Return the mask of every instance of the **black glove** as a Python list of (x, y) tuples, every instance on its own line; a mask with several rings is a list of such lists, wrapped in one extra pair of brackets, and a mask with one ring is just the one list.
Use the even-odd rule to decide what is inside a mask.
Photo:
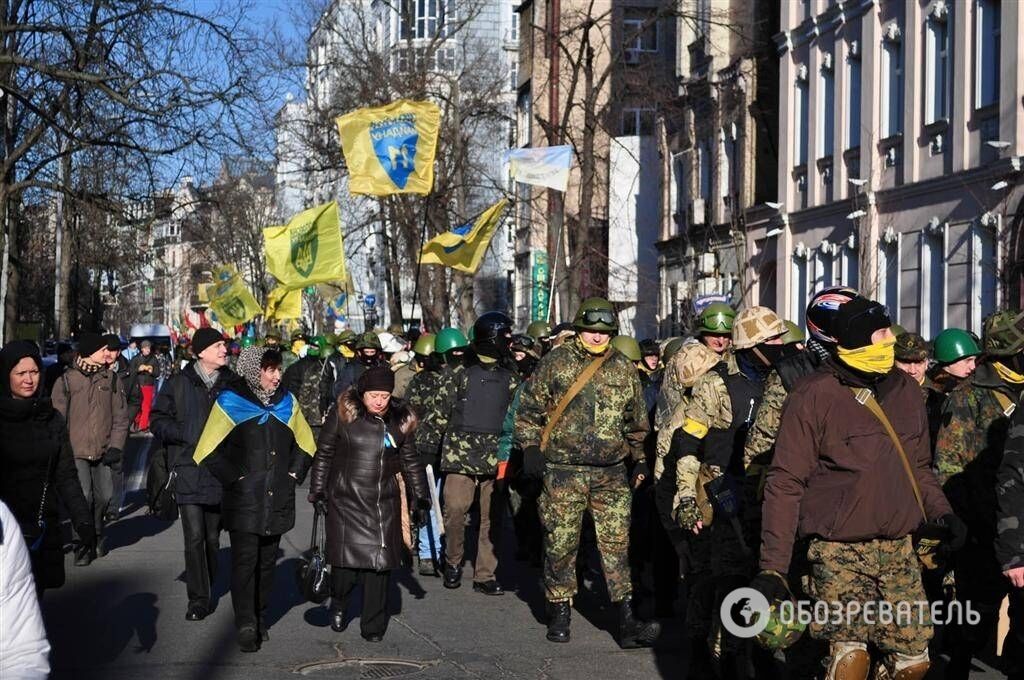
[(750, 582), (750, 587), (765, 596), (766, 600), (770, 603), (787, 600), (792, 597), (787, 584), (785, 575), (771, 571), (762, 571)]
[(630, 487), (635, 488), (638, 483), (650, 478), (651, 478), (651, 474), (650, 469), (646, 461), (639, 461), (634, 465), (630, 479)]
[(963, 548), (967, 539), (968, 530), (966, 524), (955, 514), (950, 513), (943, 516), (938, 520), (938, 524), (945, 526), (948, 530), (949, 534), (947, 539), (944, 543), (944, 548), (949, 552), (956, 552)]
[(438, 472), (437, 455), (437, 450), (433, 447), (424, 446), (422, 447), (417, 447), (417, 453), (420, 463), (425, 469), (427, 465), (431, 465), (436, 476)]
[(430, 516), (431, 500), (424, 498), (418, 498), (415, 504), (415, 508), (413, 512), (413, 520), (416, 527), (418, 528), (426, 526), (430, 521)]
[(111, 448), (107, 448), (102, 457), (102, 462), (108, 465), (114, 465), (122, 461), (122, 449), (112, 447)]
[(95, 528), (92, 523), (84, 523), (77, 526), (76, 530), (82, 545), (90, 546), (95, 544), (97, 536)]
[(316, 492), (310, 491), (307, 496), (307, 500), (309, 503), (314, 504), (318, 501), (325, 500), (326, 496), (323, 491), (318, 491)]
[(523, 455), (522, 476), (527, 479), (539, 479), (543, 477), (546, 465), (546, 458), (538, 446), (528, 446), (523, 451)]

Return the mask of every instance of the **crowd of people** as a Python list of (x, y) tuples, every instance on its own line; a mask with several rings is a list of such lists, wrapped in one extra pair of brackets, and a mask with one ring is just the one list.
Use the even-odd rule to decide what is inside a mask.
[[(868, 676), (920, 680), (937, 652), (949, 653), (945, 677), (968, 678), (972, 657), (994, 645), (1003, 598), (1009, 598), (1010, 623), (1000, 662), (1011, 677), (1021, 677), (1024, 636), (1024, 410), (1017, 408), (1024, 388), (1024, 313), (1003, 310), (986, 318), (981, 339), (964, 329), (947, 328), (931, 342), (894, 324), (884, 306), (846, 287), (833, 287), (812, 295), (801, 327), (766, 308), (710, 304), (697, 313), (691, 335), (658, 341), (619, 335), (617, 310), (604, 298), (584, 299), (572, 321), (555, 326), (536, 321), (519, 334), (506, 314), (488, 311), (466, 333), (451, 326), (430, 334), (395, 326), (380, 332), (252, 337), (232, 341), (210, 328), (200, 329), (166, 368), (145, 342), (123, 351), (118, 336), (83, 334), (60, 371), (44, 380), (38, 349), (20, 340), (0, 349), (0, 364), (10, 377), (0, 388), (0, 495), (22, 527), (38, 594), (65, 581), (58, 498), (74, 530), (77, 565), (105, 555), (104, 526), (118, 515), (123, 491), (122, 452), (131, 429), (152, 433), (151, 455), (165, 455), (184, 536), (188, 621), (208, 616), (222, 529), (228, 532), (231, 550), (231, 596), (240, 649), (254, 653), (269, 636), (265, 617), (280, 539), (295, 523), (296, 488), (310, 475), (306, 498), (325, 525), (332, 630), (346, 630), (353, 591), (362, 587), (361, 636), (379, 642), (387, 631), (389, 575), (416, 557), (418, 574), (459, 589), (471, 551), (472, 590), (486, 597), (502, 596), (502, 529), (514, 528), (515, 559), (541, 571), (549, 642), (570, 643), (573, 604), (580, 588), (600, 580), (617, 613), (616, 642), (625, 649), (651, 646), (664, 637), (658, 619), (681, 617), (692, 677), (816, 677), (863, 680)], [(936, 627), (930, 619), (872, 621), (859, 614), (804, 623), (781, 617), (785, 602), (966, 602), (979, 617)], [(738, 588), (752, 588), (769, 603), (768, 624), (753, 639), (735, 632), (722, 605)], [(649, 598), (652, 620), (638, 616), (640, 598)]]

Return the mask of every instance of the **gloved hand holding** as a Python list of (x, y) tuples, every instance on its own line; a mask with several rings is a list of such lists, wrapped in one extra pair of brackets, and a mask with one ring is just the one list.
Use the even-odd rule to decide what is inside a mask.
[(761, 571), (750, 583), (751, 588), (761, 593), (771, 603), (790, 599), (792, 596), (788, 588), (786, 576), (777, 572), (771, 571)]
[(106, 449), (102, 457), (102, 463), (109, 465), (114, 465), (122, 461), (122, 454), (123, 456), (121, 449), (112, 447)]
[(638, 488), (645, 480), (651, 476), (650, 469), (646, 461), (640, 461), (635, 464), (631, 475), (630, 486), (634, 489)]
[(319, 491), (315, 492), (314, 491), (310, 491), (307, 496), (307, 500), (309, 503), (314, 504), (318, 501), (322, 501), (325, 500), (326, 496), (323, 491)]
[(538, 446), (527, 446), (523, 451), (522, 476), (526, 479), (539, 479), (543, 477), (546, 466), (546, 458)]
[(939, 518), (938, 523), (946, 527), (949, 531), (949, 537), (944, 543), (944, 549), (950, 553), (958, 551), (964, 547), (967, 539), (968, 530), (966, 525), (959, 517), (951, 513), (949, 513)]
[(678, 526), (684, 530), (691, 531), (696, 535), (703, 527), (702, 518), (695, 498), (691, 497), (682, 497), (675, 511), (675, 520)]
[(95, 528), (92, 523), (84, 523), (76, 526), (76, 531), (82, 544), (82, 545), (91, 546), (95, 544), (97, 536)]
[(430, 512), (431, 502), (429, 499), (419, 498), (416, 502), (415, 508), (413, 514), (413, 519), (416, 527), (422, 527), (427, 525), (430, 521)]

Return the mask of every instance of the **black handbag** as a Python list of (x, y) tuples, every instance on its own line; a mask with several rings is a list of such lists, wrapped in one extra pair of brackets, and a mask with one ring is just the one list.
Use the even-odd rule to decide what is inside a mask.
[(319, 503), (315, 505), (309, 558), (300, 559), (297, 572), (299, 589), (306, 601), (316, 604), (322, 604), (330, 594), (330, 567), (327, 562), (326, 553), (326, 517)]
[(167, 450), (160, 440), (154, 439), (151, 445), (150, 457), (148, 462), (146, 483), (147, 491), (147, 498), (150, 514), (164, 521), (175, 521), (178, 517), (178, 507), (174, 492), (175, 472), (169, 469)]

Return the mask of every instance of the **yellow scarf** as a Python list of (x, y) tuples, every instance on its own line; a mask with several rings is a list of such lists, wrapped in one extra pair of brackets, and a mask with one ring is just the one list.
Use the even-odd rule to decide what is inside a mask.
[(582, 338), (578, 336), (579, 343), (587, 352), (593, 355), (601, 355), (607, 350), (610, 344), (610, 339), (601, 344), (596, 345), (585, 342)]
[(893, 368), (895, 361), (894, 351), (895, 339), (892, 339), (855, 349), (848, 349), (838, 346), (838, 356), (841, 361), (848, 366), (863, 373), (886, 374)]
[(480, 360), (481, 364), (490, 365), (496, 364), (498, 361), (498, 359), (489, 356), (478, 354), (478, 359)]
[(355, 352), (347, 346), (341, 345), (338, 349), (342, 356), (346, 359), (350, 359), (355, 356)]
[(1024, 383), (1024, 376), (1014, 371), (1000, 362), (992, 362), (992, 365), (1001, 379), (1008, 383), (1018, 385)]

